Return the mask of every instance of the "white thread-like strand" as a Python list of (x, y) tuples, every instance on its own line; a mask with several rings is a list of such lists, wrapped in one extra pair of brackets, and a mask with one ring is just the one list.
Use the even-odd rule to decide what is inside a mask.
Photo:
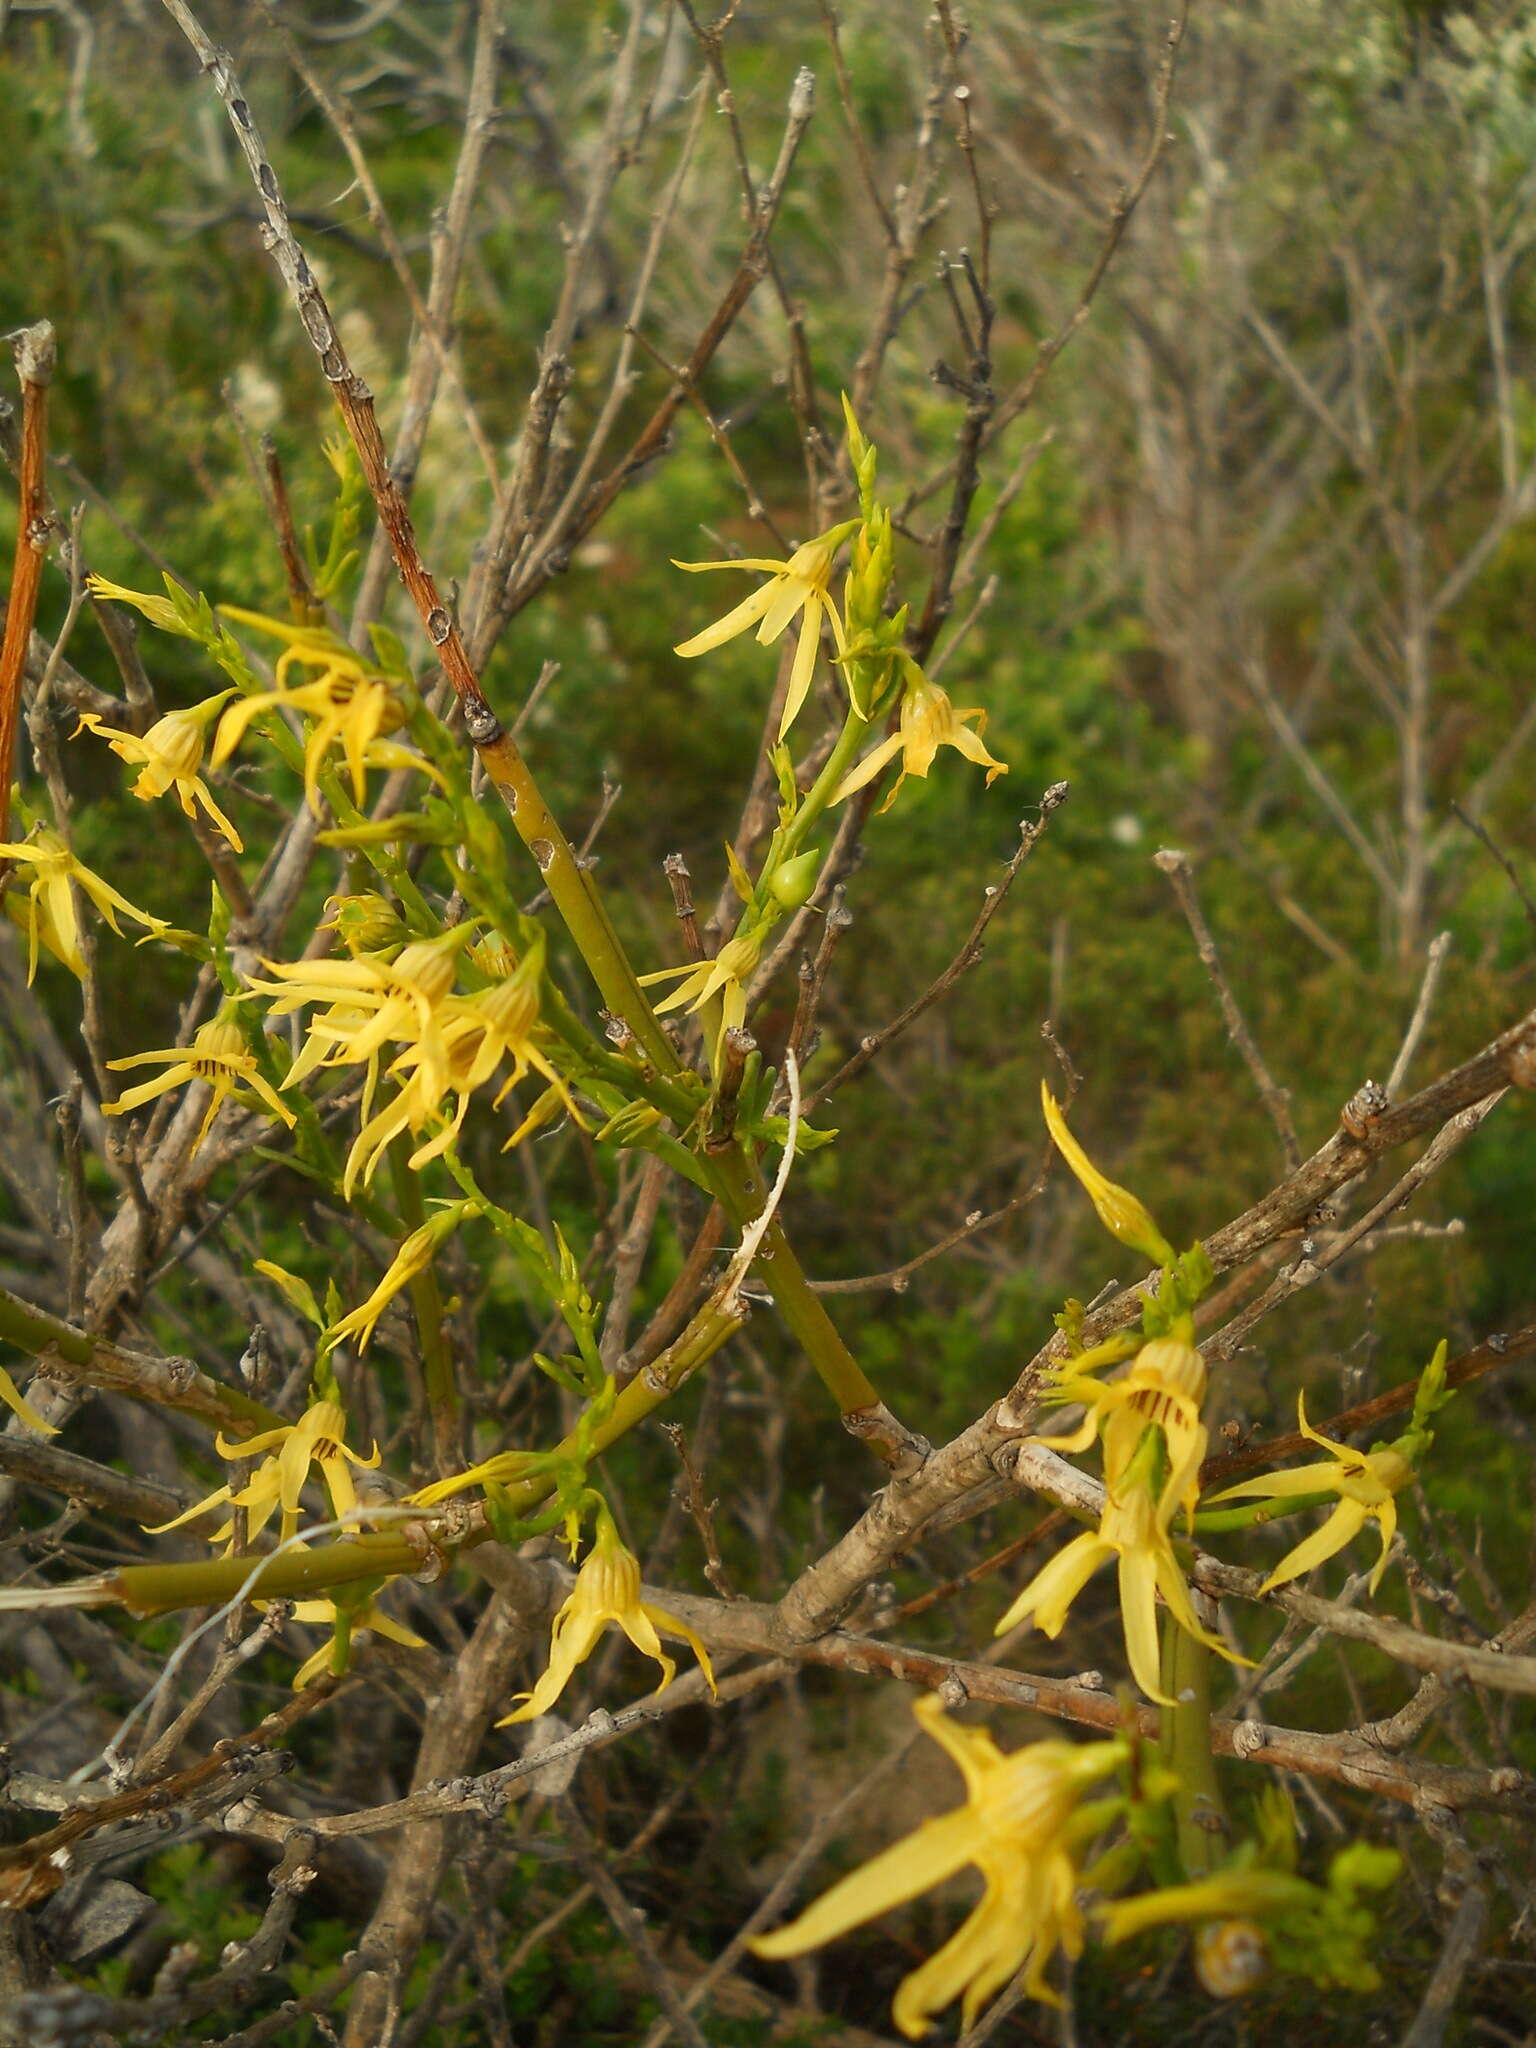
[(770, 1226), (786, 1188), (796, 1154), (801, 1106), (800, 1084), (797, 1059), (792, 1050), (785, 1050), (785, 1072), (788, 1094), (788, 1108), (786, 1140), (774, 1184), (759, 1215), (744, 1233), (742, 1241), (727, 1270), (719, 1297), (722, 1310), (728, 1314), (744, 1314), (740, 1288)]

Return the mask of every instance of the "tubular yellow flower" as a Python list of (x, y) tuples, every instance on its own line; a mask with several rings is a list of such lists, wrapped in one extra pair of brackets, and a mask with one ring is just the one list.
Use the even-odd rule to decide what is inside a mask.
[(1120, 1494), (1107, 1494), (1099, 1531), (1082, 1533), (1049, 1561), (1015, 1600), (995, 1627), (999, 1636), (1029, 1618), (1050, 1638), (1058, 1636), (1074, 1600), (1103, 1564), (1116, 1560), (1127, 1657), (1135, 1683), (1147, 1698), (1164, 1707), (1177, 1704), (1160, 1690), (1156, 1599), (1160, 1594), (1178, 1626), (1198, 1642), (1237, 1662), (1245, 1662), (1200, 1624), (1152, 1489), (1153, 1460), (1144, 1447), (1123, 1477)]
[[(530, 1070), (546, 1078), (557, 1100), (578, 1122), (582, 1121), (566, 1083), (533, 1040), (539, 1017), (539, 983), (543, 957), (542, 937), (506, 980), (469, 998), (447, 996), (437, 1012), (439, 1035), (434, 1043), (410, 1046), (392, 1062), (388, 1073), (399, 1082), (398, 1092), (363, 1125), (348, 1157), (344, 1189), (347, 1194), (358, 1179), (366, 1183), (388, 1143), (405, 1129), (417, 1133), (443, 1113), (447, 1096), (457, 1096), (455, 1112), (438, 1134), (412, 1153), (409, 1163), (416, 1171), (456, 1143), (473, 1092), (490, 1080), (505, 1057), (512, 1058), (512, 1070), (495, 1099), (496, 1106)], [(502, 1149), (512, 1149), (544, 1115), (537, 1104)]]
[(741, 569), (766, 574), (771, 580), (702, 632), (674, 648), (678, 655), (689, 658), (711, 651), (756, 624), (758, 642), (767, 645), (780, 637), (798, 613), (804, 614), (778, 737), (782, 740), (805, 702), (812, 680), (823, 617), (830, 626), (840, 654), (846, 645), (843, 623), (830, 594), (830, 573), (837, 551), (859, 522), (846, 521), (798, 547), (786, 561), (756, 558), (700, 563), (674, 562), (674, 566), (691, 573)]
[(386, 1305), (414, 1278), (428, 1268), (442, 1242), (455, 1231), (468, 1216), (481, 1214), (481, 1203), (471, 1200), (446, 1204), (439, 1213), (410, 1233), (401, 1243), (394, 1258), (375, 1289), (365, 1301), (329, 1329), (324, 1342), (328, 1350), (346, 1338), (356, 1338), (359, 1353), (367, 1348)]
[(1397, 1524), (1396, 1494), (1414, 1477), (1414, 1465), (1398, 1448), (1382, 1445), (1365, 1454), (1330, 1440), (1307, 1425), (1303, 1395), (1298, 1395), (1298, 1414), (1301, 1433), (1333, 1454), (1325, 1461), (1238, 1483), (1208, 1497), (1211, 1503), (1241, 1498), (1278, 1499), (1332, 1492), (1340, 1501), (1320, 1528), (1293, 1548), (1262, 1584), (1263, 1592), (1302, 1576), (1345, 1548), (1373, 1520), (1377, 1523), (1382, 1551), (1367, 1584), (1373, 1597), (1386, 1567)]
[[(270, 1452), (238, 1494), (226, 1484), (170, 1522), (150, 1528), (150, 1534), (171, 1531), (223, 1502), (248, 1510), (250, 1536), (258, 1535), (278, 1506), (282, 1511), (281, 1535), (286, 1540), (297, 1532), (302, 1488), (314, 1463), (331, 1501), (334, 1519), (341, 1520), (356, 1509), (357, 1501), (350, 1467), (375, 1468), (381, 1459), (377, 1443), (367, 1458), (349, 1449), (344, 1442), (346, 1417), (336, 1401), (320, 1400), (312, 1403), (297, 1423), (231, 1443), (219, 1434), (215, 1441), (220, 1456), (230, 1461)], [(212, 1534), (215, 1543), (232, 1538), (233, 1521)]]
[(283, 1015), (317, 1001), (330, 1007), (311, 1022), (307, 1042), (287, 1079), (291, 1083), (321, 1065), (372, 1062), (387, 1042), (408, 1042), (422, 1048), (424, 1056), (436, 1060), (439, 1084), (443, 1059), (439, 1011), (453, 984), (458, 955), (472, 935), (472, 926), (456, 926), (430, 940), (413, 941), (392, 958), (386, 953), (282, 963), (263, 961), (275, 981), (251, 980), (252, 991), (272, 998), (272, 1014)]
[(345, 1615), (334, 1600), (320, 1599), (295, 1602), (291, 1617), (304, 1623), (331, 1624), (332, 1638), (300, 1666), (291, 1682), (293, 1691), (300, 1691), (323, 1672), (344, 1672), (351, 1645), (360, 1634), (373, 1633), (410, 1648), (427, 1648), (425, 1641), (413, 1631), (384, 1614), (371, 1598), (357, 1609), (348, 1609)]
[(838, 802), (873, 780), (899, 753), (902, 758), (901, 773), (879, 809), (889, 810), (908, 775), (926, 778), (941, 746), (951, 746), (974, 763), (985, 768), (987, 786), (1008, 770), (1007, 765), (989, 754), (982, 739), (988, 716), (981, 708), (956, 709), (944, 689), (929, 681), (909, 656), (898, 656), (907, 678), (897, 731), (874, 748), (841, 782), (832, 801)]
[(1063, 1115), (1047, 1084), (1042, 1083), (1042, 1101), (1049, 1132), (1064, 1160), (1090, 1196), (1101, 1222), (1118, 1240), (1162, 1265), (1170, 1263), (1175, 1255), (1142, 1203), (1126, 1189), (1114, 1183), (1096, 1169), (1068, 1128)]
[(1198, 1474), (1207, 1451), (1208, 1433), (1200, 1420), (1207, 1375), (1190, 1327), (1142, 1344), (1125, 1376), (1106, 1384), (1092, 1377), (1095, 1369), (1124, 1355), (1117, 1340), (1063, 1363), (1044, 1398), (1053, 1404), (1083, 1403), (1089, 1411), (1077, 1431), (1067, 1438), (1042, 1439), (1063, 1455), (1084, 1451), (1097, 1435), (1102, 1435), (1107, 1490), (1118, 1492), (1149, 1426), (1162, 1431), (1169, 1471), (1158, 1504), (1158, 1516), (1166, 1525), (1178, 1505), (1192, 1513), (1198, 1496)]
[(205, 748), (205, 727), (234, 692), (226, 690), (200, 704), (161, 716), (142, 737), (108, 725), (95, 712), (82, 712), (75, 732), (88, 728), (107, 739), (113, 751), (128, 762), (142, 764), (132, 792), (143, 801), (152, 801), (174, 787), (183, 812), (192, 819), (198, 802), (235, 852), (243, 852), (243, 842), (234, 826), (218, 807), (199, 773)]
[(544, 1077), (559, 1093), (571, 1115), (578, 1115), (564, 1080), (535, 1043), (534, 1034), (540, 1018), (540, 987), (545, 947), (542, 933), (507, 979), (474, 996), (453, 1001), (444, 1032), (454, 1055), (465, 1060), (465, 1087), (472, 1090), (490, 1079), (505, 1058), (512, 1060), (512, 1070), (495, 1098), (496, 1106), (530, 1070)]
[(191, 1150), (198, 1150), (223, 1103), (231, 1098), (251, 1106), (252, 1094), (267, 1112), (291, 1128), (296, 1117), (260, 1071), (258, 1060), (234, 1020), (223, 1016), (200, 1026), (190, 1047), (153, 1050), (107, 1062), (112, 1070), (125, 1070), (149, 1064), (163, 1064), (166, 1070), (157, 1078), (128, 1089), (115, 1102), (102, 1104), (104, 1114), (117, 1115), (132, 1111), (144, 1103), (192, 1081), (202, 1082), (212, 1091), (208, 1109)]
[(12, 890), (5, 895), (6, 912), (27, 932), (29, 943), (28, 985), (34, 980), (40, 944), (83, 980), (86, 966), (80, 947), (80, 931), (72, 885), (84, 891), (115, 932), (122, 936), (115, 912), (121, 911), (153, 932), (167, 929), (166, 921), (136, 908), (115, 888), (78, 860), (61, 835), (50, 828), (38, 827), (24, 843), (0, 843), (0, 860), (8, 859), (32, 868), (32, 881), (24, 899)]
[(661, 970), (638, 977), (643, 987), (674, 979), (680, 984), (663, 1002), (654, 1005), (658, 1016), (683, 1007), (696, 1012), (718, 994), (722, 999), (722, 1030), (741, 1026), (745, 1022), (746, 998), (745, 985), (761, 955), (762, 935), (738, 936), (726, 943), (715, 957), (683, 967)]
[[(399, 685), (327, 628), (289, 624), (236, 606), (220, 605), (222, 615), (283, 641), (286, 649), (276, 663), (275, 689), (250, 695), (230, 706), (221, 720), (212, 755), (216, 767), (235, 749), (251, 720), (266, 711), (283, 707), (300, 711), (314, 722), (305, 747), (304, 775), (306, 796), (312, 810), (319, 812), (318, 776), (325, 756), (338, 737), (341, 741), (357, 804), (364, 802), (369, 749), (381, 736), (399, 729), (407, 716)], [(295, 663), (322, 671), (312, 681), (290, 688), (286, 678)], [(430, 763), (419, 764), (430, 773)]]
[(676, 1662), (662, 1649), (658, 1629), (688, 1641), (713, 1692), (713, 1669), (704, 1645), (686, 1624), (663, 1609), (641, 1601), (641, 1571), (635, 1556), (621, 1543), (606, 1508), (599, 1512), (591, 1551), (579, 1571), (575, 1585), (554, 1619), (549, 1663), (532, 1692), (517, 1696), (525, 1702), (496, 1725), (503, 1726), (535, 1718), (552, 1708), (576, 1669), (591, 1653), (607, 1624), (616, 1623), (641, 1652), (658, 1663), (663, 1673), (655, 1692), (663, 1692), (675, 1677)]
[(981, 1870), (985, 1887), (982, 1900), (950, 1941), (900, 1985), (892, 2014), (903, 2035), (917, 2040), (935, 2014), (961, 1996), (963, 2024), (969, 2028), (983, 2004), (1020, 1968), (1028, 1996), (1059, 2004), (1044, 1975), (1058, 1947), (1073, 1958), (1083, 1950), (1083, 1918), (1075, 1897), (1078, 1882), (1073, 1827), (1082, 1793), (1121, 1765), (1127, 1753), (1123, 1739), (1084, 1744), (1042, 1740), (1005, 1756), (986, 1732), (952, 1722), (932, 1694), (913, 1704), (918, 1723), (948, 1753), (963, 1775), (968, 1798), (960, 1808), (925, 1823), (842, 1880), (789, 1925), (749, 1943), (757, 1955), (775, 1960), (801, 1955), (948, 1879), (969, 1863)]
[(87, 579), (87, 587), (93, 599), (108, 600), (132, 606), (158, 628), (179, 635), (185, 630), (176, 608), (167, 597), (138, 592), (93, 573)]

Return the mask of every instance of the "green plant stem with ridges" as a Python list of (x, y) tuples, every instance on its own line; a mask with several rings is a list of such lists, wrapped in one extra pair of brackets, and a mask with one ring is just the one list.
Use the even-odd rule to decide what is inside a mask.
[[(492, 779), (507, 803), (518, 832), (533, 853), (557, 909), (592, 974), (606, 1007), (626, 1024), (660, 1074), (671, 1080), (681, 1072), (680, 1059), (651, 1009), (589, 876), (577, 866), (574, 854), (539, 791), (527, 763), (505, 733), (479, 749)], [(781, 1228), (775, 1222), (765, 1236), (773, 1294), (785, 1320), (845, 1414), (878, 1406), (879, 1395), (857, 1364), (800, 1267)], [(761, 1209), (761, 1190), (748, 1191), (755, 1177), (747, 1159), (739, 1153), (704, 1163), (722, 1203), (738, 1227), (745, 1229)], [(835, 752), (856, 749), (864, 722), (851, 718)], [(831, 761), (816, 785), (827, 784)]]
[(1194, 1882), (1212, 1872), (1224, 1858), (1230, 1839), (1211, 1747), (1210, 1651), (1165, 1613), (1162, 1624), (1161, 1686), (1176, 1705), (1161, 1710), (1160, 1744), (1164, 1760), (1177, 1777), (1174, 1805), (1179, 1852), (1187, 1879)]
[[(440, 1473), (451, 1469), (457, 1455), (458, 1403), (453, 1364), (444, 1336), (444, 1309), (434, 1270), (430, 1264), (410, 1279), (409, 1291), (415, 1313), (435, 1455)], [(409, 1234), (425, 1224), (426, 1215), (420, 1177), (409, 1167), (410, 1139), (402, 1135), (389, 1147), (392, 1183), (401, 1218)]]
[(287, 1426), (283, 1417), (237, 1389), (213, 1380), (186, 1361), (140, 1358), (24, 1302), (8, 1291), (0, 1288), (0, 1339), (39, 1359), (45, 1373), (50, 1354), (80, 1368), (84, 1377), (110, 1391), (129, 1394), (215, 1423), (232, 1433), (249, 1434)]
[[(146, 1615), (234, 1599), (251, 1579), (246, 1598), (301, 1598), (369, 1578), (389, 1578), (422, 1569), (423, 1545), (389, 1530), (307, 1549), (288, 1551), (259, 1566), (248, 1556), (175, 1564), (125, 1567), (109, 1581), (109, 1594), (134, 1612)], [(601, 1453), (662, 1405), (741, 1327), (742, 1318), (711, 1300), (669, 1349), (620, 1391), (608, 1416), (583, 1439), (579, 1424), (543, 1461), (546, 1470), (504, 1484), (503, 1506), (514, 1515), (528, 1511), (556, 1490), (558, 1461), (584, 1450), (590, 1457)], [(468, 1549), (493, 1538), (484, 1522), (471, 1527), (452, 1547)]]

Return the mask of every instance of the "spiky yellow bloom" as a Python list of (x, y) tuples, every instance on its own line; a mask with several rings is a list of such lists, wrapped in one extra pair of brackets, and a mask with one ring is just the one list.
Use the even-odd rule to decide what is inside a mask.
[(705, 630), (674, 648), (678, 656), (695, 657), (717, 648), (756, 624), (758, 642), (768, 645), (783, 634), (798, 612), (803, 619), (778, 736), (783, 739), (806, 700), (812, 680), (823, 618), (830, 625), (840, 655), (846, 648), (845, 628), (829, 590), (832, 564), (840, 547), (859, 522), (846, 521), (800, 546), (784, 561), (756, 558), (700, 563), (674, 562), (674, 566), (691, 573), (742, 569), (767, 575), (770, 580)]
[(386, 1306), (409, 1282), (428, 1268), (444, 1240), (454, 1232), (468, 1216), (482, 1214), (482, 1205), (475, 1200), (447, 1203), (439, 1213), (410, 1233), (401, 1243), (392, 1262), (367, 1300), (331, 1327), (326, 1336), (327, 1349), (344, 1339), (355, 1338), (359, 1352), (366, 1349)]
[(1163, 1265), (1171, 1262), (1175, 1255), (1143, 1204), (1126, 1189), (1111, 1181), (1094, 1166), (1073, 1136), (1048, 1085), (1042, 1082), (1042, 1104), (1050, 1134), (1067, 1165), (1089, 1194), (1101, 1222), (1118, 1240)]
[(1029, 1618), (1049, 1637), (1059, 1636), (1073, 1601), (1104, 1563), (1116, 1561), (1127, 1657), (1134, 1680), (1147, 1698), (1165, 1707), (1175, 1704), (1160, 1688), (1156, 1601), (1160, 1594), (1178, 1626), (1197, 1641), (1234, 1661), (1243, 1662), (1215, 1635), (1202, 1628), (1160, 1512), (1156, 1481), (1158, 1445), (1144, 1440), (1116, 1493), (1107, 1493), (1099, 1530), (1081, 1534), (1048, 1562), (1010, 1606), (995, 1628), (999, 1636)]
[(638, 978), (643, 987), (674, 979), (680, 984), (666, 1000), (654, 1006), (658, 1016), (680, 1008), (697, 1011), (717, 995), (722, 999), (721, 1031), (742, 1026), (746, 1017), (746, 984), (760, 957), (763, 940), (761, 934), (737, 936), (725, 944), (714, 958), (682, 967), (656, 971)]
[[(297, 1423), (231, 1442), (219, 1434), (215, 1440), (219, 1455), (229, 1461), (269, 1453), (239, 1493), (226, 1484), (168, 1523), (151, 1528), (150, 1533), (162, 1533), (178, 1527), (222, 1503), (247, 1510), (249, 1536), (258, 1535), (278, 1507), (282, 1511), (281, 1536), (286, 1540), (298, 1531), (301, 1494), (313, 1463), (330, 1497), (334, 1520), (342, 1520), (356, 1511), (357, 1499), (350, 1468), (372, 1469), (380, 1463), (378, 1444), (366, 1458), (345, 1446), (346, 1415), (337, 1402), (323, 1399), (312, 1403)], [(211, 1535), (214, 1543), (233, 1538), (233, 1520)]]
[[(245, 696), (223, 713), (211, 759), (215, 768), (234, 750), (252, 719), (271, 709), (291, 709), (301, 712), (313, 722), (305, 747), (304, 774), (306, 797), (313, 811), (320, 811), (318, 778), (324, 757), (339, 738), (351, 777), (355, 801), (361, 806), (366, 795), (365, 772), (374, 742), (405, 723), (406, 708), (400, 686), (326, 627), (292, 625), (236, 606), (220, 605), (222, 615), (283, 641), (286, 649), (276, 663), (274, 690)], [(310, 681), (291, 687), (286, 679), (295, 664), (322, 671)], [(408, 762), (434, 774), (427, 762), (412, 754)]]
[(380, 1610), (374, 1600), (368, 1600), (360, 1607), (343, 1612), (331, 1598), (296, 1602), (292, 1609), (292, 1619), (313, 1624), (331, 1624), (332, 1638), (300, 1666), (291, 1682), (293, 1691), (300, 1691), (327, 1670), (338, 1674), (346, 1668), (346, 1657), (355, 1638), (364, 1632), (376, 1634), (409, 1648), (427, 1648), (424, 1639)]
[(107, 725), (96, 712), (82, 712), (75, 732), (88, 728), (107, 739), (113, 751), (126, 761), (142, 764), (132, 792), (143, 801), (152, 801), (173, 787), (185, 814), (193, 819), (198, 803), (235, 852), (243, 852), (243, 841), (233, 825), (219, 808), (198, 771), (203, 761), (207, 725), (234, 692), (226, 690), (199, 704), (161, 716), (142, 736)]
[(102, 1104), (105, 1115), (120, 1115), (190, 1082), (202, 1082), (211, 1092), (207, 1111), (191, 1150), (198, 1150), (222, 1105), (230, 1099), (262, 1108), (291, 1128), (296, 1117), (265, 1077), (239, 1026), (229, 1017), (219, 1017), (199, 1027), (190, 1046), (153, 1050), (108, 1061), (109, 1068), (122, 1071), (159, 1062), (166, 1069), (156, 1078), (128, 1089), (115, 1102)]
[(394, 1137), (409, 1129), (414, 1135), (441, 1116), (448, 1096), (457, 1097), (454, 1113), (435, 1136), (412, 1153), (409, 1163), (417, 1171), (457, 1142), (472, 1094), (494, 1076), (504, 1059), (511, 1059), (511, 1070), (495, 1098), (496, 1107), (530, 1070), (542, 1075), (550, 1085), (545, 1098), (531, 1110), (502, 1149), (511, 1149), (561, 1104), (578, 1122), (582, 1120), (566, 1083), (534, 1040), (540, 1014), (539, 988), (544, 949), (542, 934), (507, 979), (470, 997), (446, 997), (439, 1009), (437, 1043), (409, 1045), (391, 1064), (388, 1074), (399, 1083), (398, 1092), (364, 1123), (347, 1161), (344, 1193), (358, 1180), (368, 1181), (380, 1156)]
[(98, 600), (108, 600), (132, 606), (160, 629), (180, 635), (185, 629), (176, 607), (167, 597), (138, 592), (93, 573), (87, 579), (87, 587), (92, 597)]
[(490, 1458), (422, 1487), (406, 1497), (411, 1503), (424, 1506), (434, 1505), (472, 1488), (492, 1485), (507, 1486), (528, 1475), (538, 1464), (533, 1454), (512, 1449), (493, 1454)]
[(659, 1628), (689, 1642), (713, 1691), (713, 1668), (703, 1643), (680, 1618), (641, 1600), (641, 1574), (637, 1559), (620, 1541), (606, 1508), (599, 1512), (591, 1551), (579, 1571), (573, 1590), (558, 1612), (553, 1623), (549, 1664), (531, 1693), (517, 1696), (525, 1702), (497, 1724), (502, 1726), (535, 1718), (553, 1707), (578, 1665), (587, 1659), (609, 1622), (618, 1625), (638, 1649), (658, 1663), (663, 1674), (655, 1692), (662, 1692), (675, 1678), (676, 1664), (661, 1647)]
[[(459, 925), (429, 940), (414, 941), (392, 956), (388, 952), (289, 963), (263, 962), (275, 981), (251, 980), (252, 991), (271, 998), (273, 1015), (282, 1015), (317, 1002), (329, 1006), (310, 1025), (306, 1043), (288, 1076), (290, 1086), (320, 1065), (369, 1064), (371, 1069), (384, 1045), (402, 1041), (422, 1048), (423, 1057), (434, 1062), (439, 1096), (445, 1055), (441, 1035), (441, 1006), (453, 987), (458, 955), (472, 934), (472, 927)], [(372, 1092), (372, 1072), (365, 1095), (365, 1117)]]
[(990, 755), (982, 739), (988, 716), (981, 708), (956, 709), (945, 690), (928, 680), (910, 657), (900, 655), (906, 681), (897, 731), (882, 741), (841, 781), (832, 801), (838, 802), (868, 784), (899, 754), (903, 760), (899, 776), (880, 808), (884, 812), (894, 803), (907, 776), (927, 777), (940, 746), (950, 746), (974, 763), (987, 769), (986, 785), (1008, 771), (1007, 764)]
[(7, 913), (29, 935), (28, 985), (34, 980), (40, 946), (44, 947), (82, 980), (86, 970), (80, 946), (80, 929), (73, 890), (76, 886), (85, 893), (118, 935), (123, 936), (116, 915), (119, 910), (153, 932), (167, 929), (166, 921), (136, 908), (116, 889), (77, 858), (61, 835), (49, 827), (38, 827), (24, 843), (0, 843), (0, 861), (10, 860), (32, 869), (32, 879), (24, 897), (10, 889), (4, 897)]
[(893, 2018), (904, 2036), (919, 2039), (932, 2017), (959, 1996), (966, 2028), (986, 2001), (1022, 1968), (1027, 1995), (1059, 2004), (1044, 1975), (1058, 1948), (1074, 1959), (1084, 1947), (1083, 1917), (1078, 1904), (1074, 1828), (1082, 1793), (1124, 1763), (1125, 1740), (1079, 1744), (1045, 1740), (1005, 1755), (986, 1732), (950, 1721), (936, 1695), (925, 1696), (913, 1704), (918, 1723), (953, 1759), (966, 1782), (966, 1804), (923, 1825), (846, 1877), (788, 1926), (749, 1942), (755, 1954), (773, 1960), (801, 1955), (946, 1880), (970, 1863), (981, 1871), (985, 1888), (980, 1903), (947, 1944), (902, 1983), (893, 2002)]
[(1105, 1384), (1094, 1377), (1095, 1369), (1125, 1356), (1123, 1339), (1065, 1361), (1055, 1372), (1044, 1398), (1052, 1404), (1084, 1403), (1088, 1414), (1070, 1437), (1047, 1439), (1054, 1451), (1077, 1454), (1102, 1435), (1106, 1486), (1110, 1493), (1118, 1492), (1148, 1428), (1158, 1428), (1164, 1440), (1168, 1472), (1158, 1504), (1158, 1516), (1166, 1525), (1177, 1506), (1192, 1513), (1198, 1496), (1198, 1474), (1207, 1452), (1208, 1433), (1200, 1418), (1207, 1377), (1204, 1362), (1192, 1339), (1192, 1326), (1185, 1316), (1176, 1332), (1145, 1342), (1136, 1352), (1129, 1370), (1119, 1379)]
[(1298, 1412), (1301, 1434), (1330, 1452), (1330, 1459), (1236, 1484), (1208, 1497), (1212, 1503), (1241, 1498), (1280, 1499), (1332, 1492), (1340, 1501), (1320, 1528), (1293, 1548), (1263, 1582), (1262, 1592), (1302, 1576), (1347, 1547), (1371, 1520), (1377, 1523), (1382, 1552), (1367, 1583), (1373, 1597), (1386, 1567), (1397, 1524), (1396, 1494), (1414, 1477), (1414, 1464), (1398, 1448), (1382, 1445), (1365, 1454), (1329, 1439), (1311, 1428), (1306, 1420), (1304, 1395), (1298, 1395)]

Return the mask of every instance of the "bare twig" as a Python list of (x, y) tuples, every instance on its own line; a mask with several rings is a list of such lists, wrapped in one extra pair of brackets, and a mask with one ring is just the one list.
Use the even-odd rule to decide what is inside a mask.
[(1187, 855), (1169, 848), (1154, 855), (1154, 864), (1168, 876), (1191, 930), (1202, 961), (1216, 991), (1229, 1034), (1245, 1062), (1279, 1136), (1287, 1170), (1294, 1171), (1302, 1159), (1301, 1149), (1290, 1113), (1289, 1094), (1275, 1083), (1245, 1022), (1196, 897)]

